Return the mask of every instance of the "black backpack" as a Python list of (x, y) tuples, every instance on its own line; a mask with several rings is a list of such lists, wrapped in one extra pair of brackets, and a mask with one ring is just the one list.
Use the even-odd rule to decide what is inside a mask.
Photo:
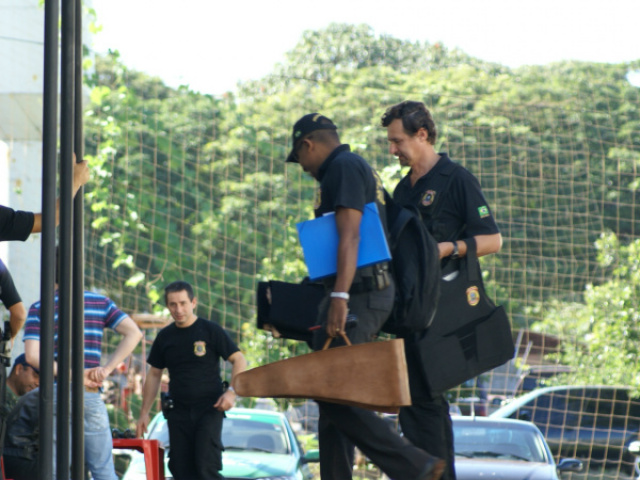
[(396, 288), (396, 297), (393, 309), (382, 329), (385, 333), (398, 334), (426, 330), (433, 320), (438, 302), (441, 273), (438, 246), (422, 220), (418, 208), (410, 206), (404, 207), (400, 205), (385, 191), (385, 208), (387, 221), (389, 246), (392, 258), (390, 265)]

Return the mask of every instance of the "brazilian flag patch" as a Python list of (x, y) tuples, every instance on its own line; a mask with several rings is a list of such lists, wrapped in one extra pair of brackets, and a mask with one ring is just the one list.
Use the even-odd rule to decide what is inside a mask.
[(490, 214), (489, 210), (487, 206), (480, 206), (479, 208), (478, 206), (478, 211), (480, 218), (484, 218), (490, 216)]

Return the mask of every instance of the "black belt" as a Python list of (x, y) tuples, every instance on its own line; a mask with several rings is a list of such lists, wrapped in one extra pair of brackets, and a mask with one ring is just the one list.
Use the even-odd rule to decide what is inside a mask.
[[(362, 267), (356, 271), (356, 275), (348, 293), (353, 294), (367, 293), (377, 289), (374, 279), (374, 268), (379, 265), (383, 266), (388, 265), (388, 262), (381, 262), (383, 263)], [(335, 275), (322, 280), (326, 291), (333, 291), (336, 279)]]

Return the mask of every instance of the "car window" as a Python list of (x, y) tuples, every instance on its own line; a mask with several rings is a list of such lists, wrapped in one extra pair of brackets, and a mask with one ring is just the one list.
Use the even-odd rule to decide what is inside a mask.
[[(260, 451), (283, 454), (290, 453), (291, 449), (285, 427), (280, 423), (268, 423), (242, 418), (227, 418), (223, 421), (222, 440), (225, 449), (236, 449)], [(149, 432), (146, 438), (159, 440), (164, 449), (170, 447), (168, 428), (166, 419), (162, 418), (157, 421)]]
[(505, 426), (488, 427), (472, 423), (467, 425), (454, 425), (454, 450), (458, 456), (470, 458), (502, 458), (508, 460), (518, 460), (532, 462), (547, 462), (542, 440), (536, 432), (532, 430), (516, 429)]
[(290, 448), (286, 433), (282, 425), (263, 422), (240, 418), (226, 418), (223, 424), (222, 441), (225, 449), (238, 449), (264, 451), (272, 453), (276, 453), (285, 454), (290, 452)]

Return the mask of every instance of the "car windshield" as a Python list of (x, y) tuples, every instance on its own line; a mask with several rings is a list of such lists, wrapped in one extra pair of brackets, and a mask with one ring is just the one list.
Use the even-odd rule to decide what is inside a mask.
[[(222, 442), (226, 451), (238, 450), (259, 451), (281, 454), (290, 454), (290, 447), (287, 434), (282, 424), (244, 418), (232, 418), (226, 417), (223, 423), (222, 436)], [(165, 448), (169, 448), (169, 437), (166, 419), (162, 418), (150, 428), (147, 439), (158, 439)]]
[(454, 447), (456, 456), (471, 458), (492, 458), (510, 460), (518, 460), (530, 462), (548, 462), (543, 444), (543, 440), (536, 431), (527, 429), (515, 429), (508, 426), (487, 426), (470, 423), (462, 425), (454, 425)]

